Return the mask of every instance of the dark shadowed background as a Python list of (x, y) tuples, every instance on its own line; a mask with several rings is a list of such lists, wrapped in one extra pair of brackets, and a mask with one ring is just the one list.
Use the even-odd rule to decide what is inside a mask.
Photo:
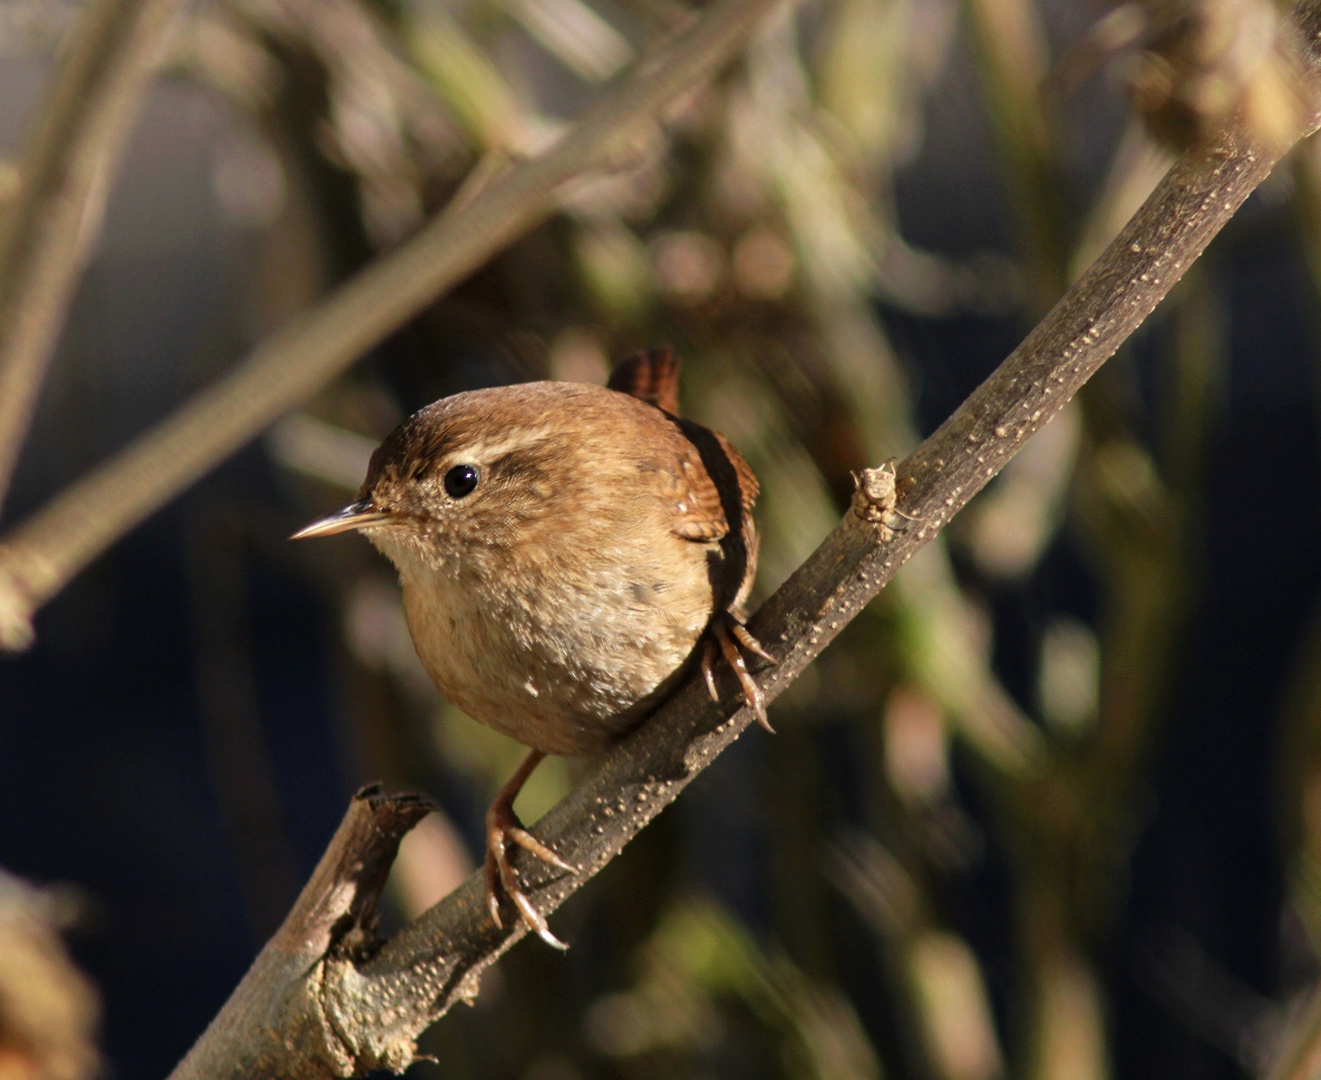
[[(418, 1075), (569, 1080), (588, 1077), (1205, 1078), (1263, 1074), (1287, 1017), (1316, 977), (1321, 837), (1321, 435), (1318, 431), (1318, 151), (1304, 143), (1250, 202), (1138, 336), (952, 527), (946, 545), (877, 602), (772, 711), (777, 737), (753, 729), (552, 922), (569, 954), (524, 941), (486, 980), (478, 1003), (439, 1024)], [(689, 105), (653, 158), (561, 212), (104, 555), (39, 614), (35, 648), (0, 662), (0, 865), (34, 881), (74, 886), (84, 911), (71, 942), (103, 998), (103, 1046), (114, 1077), (163, 1077), (223, 1002), (306, 878), (358, 784), (425, 788), (445, 806), (405, 848), (389, 900), (396, 921), (432, 902), (479, 859), (481, 811), (519, 752), (440, 702), (412, 657), (389, 567), (358, 537), (293, 546), (289, 532), (350, 498), (368, 450), (398, 419), (446, 392), (531, 378), (597, 379), (629, 349), (666, 340), (685, 357), (685, 410), (733, 437), (764, 480), (762, 597), (824, 536), (849, 495), (849, 471), (885, 458), (934, 428), (1018, 342), (1083, 258), (1119, 226), (1162, 169), (1162, 153), (1129, 118), (1118, 75), (1105, 69), (1041, 108), (1049, 130), (1026, 166), (996, 54), (999, 6), (1027, 13), (1049, 64), (1084, 34), (1098, 12), (1069, 0), (1034, 7), (981, 0), (817, 0), (762, 32), (746, 61)], [(310, 4), (245, 1), (195, 7), (145, 105), (59, 348), (2, 522), (9, 527), (234, 363), (266, 332), (408, 233), (446, 199), (481, 150), (528, 148), (597, 93), (613, 62), (663, 27), (669, 3)], [(0, 159), (8, 169), (48, 78), (58, 31), (77, 6), (0, 2)], [(1026, 724), (1043, 734), (1050, 764), (1034, 779), (987, 751), (987, 726)], [(565, 791), (578, 765), (548, 764), (519, 806), (531, 818)], [(371, 49), (398, 56), (415, 81), (406, 95)], [(578, 51), (544, 31), (543, 15), (595, 43)], [(353, 45), (357, 17), (373, 28), (371, 48)]]

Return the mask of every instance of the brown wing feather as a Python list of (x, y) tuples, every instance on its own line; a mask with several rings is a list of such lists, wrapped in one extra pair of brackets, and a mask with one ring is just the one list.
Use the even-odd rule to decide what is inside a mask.
[(759, 483), (747, 462), (734, 446), (720, 432), (712, 432), (733, 466), (740, 492), (742, 509), (746, 518), (750, 519), (759, 491)]
[[(674, 528), (675, 534), (697, 541), (720, 539), (728, 533), (727, 502), (721, 491), (721, 484), (737, 485), (737, 503), (745, 526), (752, 522), (752, 513), (759, 490), (759, 483), (745, 459), (723, 435), (686, 421), (681, 423), (684, 433), (698, 448), (702, 458), (697, 462), (686, 458), (682, 461), (683, 479), (676, 478), (676, 497), (682, 504)], [(712, 468), (723, 474), (719, 484), (712, 478)], [(719, 456), (711, 463), (713, 449)]]
[(681, 476), (675, 477), (676, 513), (671, 527), (673, 532), (684, 539), (700, 542), (720, 540), (728, 534), (729, 526), (719, 488), (696, 455), (681, 457)]
[[(673, 500), (675, 512), (671, 528), (675, 535), (690, 541), (707, 543), (720, 541), (728, 569), (738, 580), (728, 582), (723, 604), (740, 615), (755, 576), (758, 552), (758, 538), (752, 512), (760, 487), (748, 463), (724, 436), (690, 421), (678, 420), (678, 383), (680, 360), (671, 348), (663, 346), (634, 354), (617, 364), (606, 386), (647, 402), (676, 418), (679, 433), (689, 444), (677, 453), (678, 470), (664, 472), (665, 493)], [(731, 537), (731, 518), (737, 521), (737, 532)]]
[(745, 614), (745, 606), (755, 580), (759, 553), (759, 540), (753, 510), (759, 491), (759, 483), (747, 462), (726, 438), (718, 432), (713, 433), (733, 467), (739, 491), (742, 513), (741, 530), (741, 546), (744, 565), (742, 577), (726, 608), (742, 620)]
[(630, 395), (677, 416), (679, 411), (678, 385), (680, 360), (669, 346), (661, 346), (633, 354), (620, 362), (611, 373), (607, 387)]
[(689, 486), (694, 502), (693, 510), (674, 527), (679, 536), (695, 540), (719, 540), (724, 570), (721, 605), (740, 615), (755, 574), (758, 551), (758, 539), (752, 512), (759, 486), (747, 462), (723, 436), (691, 421), (679, 420), (678, 425), (697, 453), (698, 462), (688, 461)]

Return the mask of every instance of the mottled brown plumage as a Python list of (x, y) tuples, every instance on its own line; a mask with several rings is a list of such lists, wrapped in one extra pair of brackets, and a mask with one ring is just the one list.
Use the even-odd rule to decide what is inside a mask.
[(759, 698), (730, 635), (765, 656), (737, 621), (755, 575), (758, 539), (751, 515), (758, 484), (743, 458), (722, 436), (676, 416), (678, 361), (665, 349), (625, 360), (611, 383), (634, 392), (578, 384), (538, 382), (457, 394), (420, 410), (391, 433), (374, 454), (357, 503), (297, 534), (315, 536), (357, 527), (398, 567), (407, 619), (419, 656), (443, 694), (470, 715), (535, 751), (497, 799), (488, 818), (488, 900), (498, 923), (497, 882), (544, 939), (555, 939), (520, 890), (505, 849), (510, 839), (558, 866), (568, 866), (524, 832), (511, 811), (513, 795), (543, 754), (588, 754), (604, 749), (646, 716), (681, 678), (709, 627), (764, 720)]

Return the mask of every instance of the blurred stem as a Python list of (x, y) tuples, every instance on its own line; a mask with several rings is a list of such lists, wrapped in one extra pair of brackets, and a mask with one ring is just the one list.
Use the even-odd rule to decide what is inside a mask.
[(0, 500), (3, 504), (78, 277), (100, 229), (107, 196), (166, 32), (182, 0), (94, 0), (81, 12), (46, 99), (31, 129), (19, 169), (19, 191), (0, 211)]
[[(1163, 421), (1162, 471), (1124, 428), (1112, 386), (1096, 383), (1083, 395), (1085, 430), (1078, 475), (1076, 509), (1104, 583), (1100, 632), (1102, 663), (1098, 720), (1090, 741), (1063, 762), (1062, 782), (1080, 792), (1074, 833), (1055, 857), (1075, 869), (1072, 890), (1077, 933), (1082, 941), (1093, 941), (1109, 920), (1113, 890), (1108, 885), (1128, 843), (1126, 824), (1162, 716), (1167, 710), (1189, 615), (1195, 560), (1193, 524), (1199, 503), (1206, 449), (1215, 415), (1224, 356), (1211, 277), (1204, 265), (1193, 269), (1172, 298), (1173, 346), (1169, 354), (1167, 410)], [(1059, 835), (1059, 821), (1044, 828), (1044, 834)]]
[[(974, 642), (967, 605), (955, 581), (944, 538), (939, 538), (896, 576), (890, 599), (899, 606), (898, 620), (909, 629), (896, 641), (908, 669), (949, 714), (970, 745), (998, 770), (1025, 776), (1041, 768), (1045, 747), (1036, 729), (997, 680)], [(860, 293), (844, 298), (831, 296), (808, 261), (807, 274), (812, 312), (838, 392), (848, 404), (868, 460), (880, 461), (912, 449), (918, 442), (907, 385), (880, 326)]]
[(1045, 36), (1032, 0), (965, 0), (972, 23), (990, 114), (1012, 181), (1008, 187), (1020, 233), (1017, 248), (1026, 265), (1030, 302), (1035, 312), (1046, 311), (1062, 291), (1066, 270), (1068, 245), (1052, 128), (1039, 87), (1047, 72)]
[(1036, 1019), (1029, 1033), (1027, 1076), (1039, 1080), (1102, 1080), (1108, 1073), (1100, 989), (1090, 965), (1078, 949), (1060, 884), (1045, 878), (1033, 878), (1023, 885), (1027, 900), (1020, 905), (1021, 937), (1026, 944), (1032, 979), (1028, 997)]
[(1071, 256), (1069, 270), (1070, 281), (1080, 275), (1145, 200), (1168, 169), (1173, 159), (1171, 153), (1151, 138), (1140, 118), (1131, 118), (1115, 151), (1100, 193), (1091, 207)]
[[(1293, 157), (1295, 186), (1294, 208), (1302, 236), (1302, 248), (1316, 295), (1321, 296), (1321, 143), (1314, 137), (1304, 143)], [(1313, 325), (1313, 331), (1321, 342), (1321, 321)], [(1321, 408), (1321, 396), (1317, 402)], [(1321, 380), (1321, 370), (1317, 378)]]
[(8, 1080), (95, 1080), (108, 1071), (97, 1050), (97, 1030), (101, 1009), (96, 988), (70, 957), (61, 935), (80, 914), (81, 899), (59, 888), (39, 889), (0, 869), (0, 1074)]
[[(1206, 281), (1200, 275), (1181, 292), (1171, 411), (1164, 446), (1165, 480), (1131, 431), (1120, 400), (1117, 371), (1109, 370), (1080, 393), (1085, 432), (1077, 470), (1080, 517), (1102, 570), (1104, 597), (1100, 715), (1086, 754), (1061, 754), (1044, 782), (1001, 791), (1021, 842), (1020, 921), (1030, 973), (1030, 1075), (1048, 1080), (1057, 1074), (1051, 1047), (1062, 1045), (1059, 1025), (1075, 1022), (1100, 1032), (1099, 996), (1081, 951), (1107, 922), (1113, 889), (1107, 887), (1127, 840), (1123, 826), (1158, 719), (1165, 705), (1190, 589), (1187, 526), (1200, 472), (1218, 357), (1214, 321), (1207, 319)], [(1051, 130), (1037, 89), (1045, 72), (1043, 34), (1028, 0), (970, 0), (988, 99), (1010, 178), (1023, 251), (1038, 306), (1051, 302), (1067, 283), (1069, 245)], [(1112, 174), (1082, 241), (1094, 252), (1119, 211), (1164, 171), (1164, 159), (1136, 136), (1125, 145), (1131, 175)], [(1047, 986), (1067, 968), (1076, 987), (1075, 1006), (1094, 1015), (1086, 1023), (1055, 1008)], [(1051, 940), (1043, 942), (1038, 922), (1042, 911), (1054, 913)], [(1104, 1076), (1103, 1042), (1097, 1041), (1093, 1071)]]
[[(894, 1017), (898, 1038), (898, 1053), (906, 1075), (914, 1080), (952, 1080), (940, 1066), (938, 1048), (932, 1045), (930, 1013), (936, 1012), (924, 998), (915, 975), (914, 945), (925, 936), (937, 932), (930, 908), (929, 891), (920, 877), (921, 859), (906, 851), (898, 855), (865, 833), (849, 837), (829, 850), (825, 867), (826, 875), (873, 933), (882, 968), (894, 996)], [(892, 847), (907, 847), (900, 829), (898, 835), (889, 839)], [(959, 1023), (969, 1023), (968, 1019), (960, 1016)]]
[(1131, 809), (1161, 715), (1167, 707), (1190, 597), (1191, 537), (1189, 527), (1200, 488), (1201, 466), (1215, 402), (1221, 351), (1208, 275), (1200, 265), (1184, 279), (1174, 304), (1175, 327), (1166, 461), (1169, 486), (1162, 483), (1149, 456), (1124, 433), (1110, 387), (1089, 385), (1077, 486), (1078, 515), (1105, 582), (1101, 619), (1102, 661), (1099, 716), (1091, 739), (1077, 748), (1061, 748), (1048, 778), (1024, 788), (1001, 790), (1020, 842), (1018, 902), (1030, 1020), (1028, 1075), (1041, 1080), (1077, 1075), (1086, 1063), (1068, 1048), (1094, 1047), (1086, 1069), (1099, 1078), (1106, 1071), (1102, 998), (1087, 954), (1103, 941), (1117, 895), (1113, 880), (1128, 848)]
[[(830, 390), (851, 421), (863, 460), (846, 464), (852, 470), (908, 452), (919, 443), (909, 388), (872, 306), (859, 223), (849, 209), (865, 203), (813, 133), (806, 100), (789, 88), (806, 86), (791, 22), (783, 18), (769, 21), (752, 50), (751, 82), (768, 130), (776, 135), (770, 144), (770, 178), (799, 252), (810, 316), (821, 341)], [(958, 590), (942, 537), (897, 576), (892, 600), (901, 607), (910, 632), (897, 639), (907, 667), (942, 705), (977, 752), (997, 768), (1022, 775), (1039, 768), (1043, 747), (1036, 729), (999, 684), (973, 640), (966, 602)]]
[(196, 623), (196, 676), (199, 720), (209, 772), (234, 849), (254, 943), (264, 942), (279, 925), (298, 889), (297, 859), (286, 827), (274, 767), (266, 748), (260, 712), (247, 608), (245, 517), (235, 508), (222, 508), (189, 522), (186, 547), (188, 584)]
[(530, 147), (530, 117), (524, 115), (513, 91), (490, 58), (466, 33), (450, 11), (438, 5), (405, 6), (400, 7), (401, 35), (417, 65), (435, 84), (472, 140), (485, 151), (499, 153), (526, 152)]
[[(1291, 902), (1308, 932), (1312, 953), (1321, 955), (1321, 683), (1321, 607), (1313, 613), (1311, 629), (1289, 672), (1279, 764), (1283, 779), (1283, 836), (1289, 862)], [(1321, 147), (1315, 137), (1304, 144), (1294, 156), (1295, 196), (1294, 205), (1315, 296), (1321, 296)], [(1268, 1080), (1311, 1080), (1321, 1072), (1321, 986), (1313, 986), (1311, 999), (1285, 1032)], [(1317, 389), (1321, 391), (1321, 369), (1317, 370)], [(1321, 336), (1321, 324), (1314, 323), (1313, 332)]]
[[(1291, 902), (1308, 933), (1313, 954), (1321, 954), (1321, 812), (1321, 713), (1321, 607), (1314, 612), (1308, 634), (1289, 673), (1283, 715), (1282, 743), (1278, 758), (1284, 796), (1281, 800), (1282, 833), (1289, 864)], [(1316, 1037), (1321, 1039), (1321, 1026)]]
[(1172, 495), (1186, 510), (1200, 498), (1205, 479), (1204, 468), (1213, 424), (1222, 403), (1227, 364), (1225, 350), (1227, 335), (1224, 314), (1229, 307), (1214, 285), (1213, 267), (1204, 260), (1187, 273), (1175, 297), (1173, 354), (1168, 383), (1169, 411), (1158, 449), (1161, 472)]
[(283, 413), (306, 398), (496, 252), (553, 212), (557, 190), (566, 182), (588, 172), (627, 164), (656, 129), (656, 115), (671, 101), (712, 76), (740, 47), (773, 0), (722, 0), (664, 51), (636, 65), (631, 76), (546, 152), (519, 165), (481, 191), (457, 213), (442, 212), (416, 236), (339, 288), (317, 307), (266, 339), (233, 372), (194, 398), (119, 455), (70, 487), (0, 544), (0, 647), (25, 649), (33, 639), (31, 615), (103, 549)]

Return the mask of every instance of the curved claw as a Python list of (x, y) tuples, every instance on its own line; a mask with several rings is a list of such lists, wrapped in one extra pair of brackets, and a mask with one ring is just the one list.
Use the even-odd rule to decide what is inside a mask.
[(525, 923), (548, 945), (562, 951), (567, 951), (569, 945), (554, 936), (544, 916), (535, 909), (530, 900), (515, 884), (512, 888), (507, 882), (504, 889), (517, 908)]
[(484, 864), (485, 900), (488, 913), (497, 928), (504, 928), (499, 912), (501, 891), (513, 902), (526, 926), (552, 947), (563, 950), (569, 947), (553, 935), (545, 918), (534, 906), (522, 888), (509, 858), (508, 846), (511, 841), (550, 865), (567, 872), (576, 873), (577, 869), (528, 832), (513, 812), (512, 802), (527, 777), (544, 755), (534, 751), (496, 797), (486, 815), (487, 836), (486, 855)]
[(718, 704), (720, 699), (718, 690), (715, 680), (713, 661), (718, 652), (716, 644), (708, 639), (704, 645), (701, 661), (701, 668), (707, 690), (712, 701)]
[(778, 664), (776, 660), (747, 629), (744, 624), (731, 617), (728, 628), (734, 637), (743, 647), (773, 665)]
[(530, 852), (546, 863), (566, 872), (577, 873), (579, 869), (566, 861), (551, 849), (543, 844), (523, 828), (517, 825), (506, 830), (506, 835), (521, 847)]
[[(736, 618), (728, 613), (723, 613), (710, 624), (720, 650), (738, 678), (746, 702), (753, 711), (760, 726), (773, 735), (774, 731), (767, 717), (763, 693), (751, 677), (739, 647), (740, 643), (750, 651), (774, 663), (776, 662)], [(707, 677), (709, 691), (714, 684), (704, 657), (704, 673)]]
[(503, 929), (503, 922), (500, 916), (499, 909), (500, 868), (489, 834), (484, 865), (484, 898), (487, 911), (494, 925), (499, 929)]

